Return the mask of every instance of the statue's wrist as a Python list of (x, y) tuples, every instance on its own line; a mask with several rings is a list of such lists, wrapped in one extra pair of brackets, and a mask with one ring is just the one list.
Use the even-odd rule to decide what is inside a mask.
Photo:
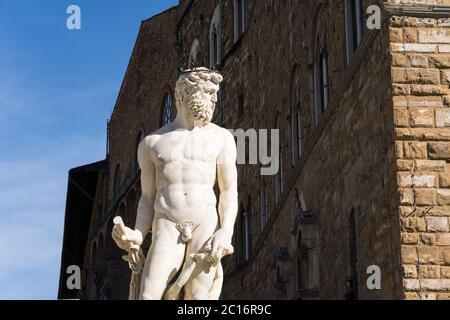
[(233, 230), (232, 228), (226, 227), (224, 226), (219, 229), (223, 234), (231, 239), (233, 234)]
[(136, 229), (133, 231), (136, 233), (137, 237), (138, 241), (137, 239), (137, 244), (141, 245), (143, 241), (143, 234), (140, 230)]

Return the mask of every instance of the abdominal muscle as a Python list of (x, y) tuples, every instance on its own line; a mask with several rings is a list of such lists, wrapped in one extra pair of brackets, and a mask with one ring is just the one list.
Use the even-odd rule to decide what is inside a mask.
[(176, 223), (184, 221), (193, 221), (196, 225), (209, 215), (212, 216), (208, 218), (217, 217), (216, 208), (216, 198), (213, 189), (210, 185), (190, 184), (172, 184), (170, 185), (158, 190), (155, 199), (155, 212), (157, 216), (166, 218)]

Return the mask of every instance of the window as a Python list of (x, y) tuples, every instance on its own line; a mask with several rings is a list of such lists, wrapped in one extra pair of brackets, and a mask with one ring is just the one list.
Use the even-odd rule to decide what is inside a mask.
[(298, 163), (302, 154), (302, 129), (300, 108), (301, 107), (297, 106), (292, 108), (291, 117), (292, 125), (291, 123), (292, 133), (292, 146), (293, 166), (296, 167)]
[(267, 223), (268, 219), (268, 207), (267, 190), (267, 186), (265, 180), (262, 180), (260, 193), (260, 198), (261, 204), (260, 202), (261, 218), (261, 231), (262, 231)]
[(195, 39), (192, 44), (191, 47), (190, 51), (188, 64), (188, 68), (191, 69), (198, 66), (199, 56), (198, 58), (199, 52), (199, 43), (198, 39)]
[(304, 263), (304, 259), (305, 257), (303, 253), (305, 251), (303, 247), (301, 231), (297, 235), (297, 244), (296, 242), (297, 249), (295, 258), (296, 266), (296, 270), (297, 288), (301, 290), (301, 289), (305, 287), (305, 276), (307, 273), (306, 266)]
[(251, 246), (250, 223), (250, 214), (247, 210), (242, 212), (241, 221), (241, 262), (244, 263), (248, 261), (249, 261), (250, 257)]
[(279, 157), (279, 169), (276, 175), (275, 176), (276, 181), (275, 185), (275, 189), (276, 201), (278, 202), (280, 199), (283, 192), (283, 158), (280, 150)]
[(330, 89), (329, 68), (327, 46), (327, 21), (326, 10), (323, 6), (318, 15), (314, 41), (314, 53), (313, 57), (314, 61), (314, 82), (315, 104), (315, 113), (316, 125), (318, 125), (322, 115), (328, 105), (330, 98)]
[(364, 15), (363, 0), (345, 0), (345, 21), (347, 44), (347, 63), (350, 63), (361, 41), (363, 35), (364, 29)]
[(319, 286), (319, 270), (316, 235), (317, 231), (316, 224), (312, 212), (303, 211), (296, 214), (297, 216), (297, 220), (298, 228), (296, 240), (295, 262), (296, 268), (296, 280), (297, 290), (305, 292), (305, 291), (318, 290)]
[(114, 178), (113, 195), (113, 199), (115, 202), (119, 196), (122, 183), (122, 173), (120, 165), (117, 165), (115, 174)]
[(349, 232), (348, 237), (349, 235), (349, 254), (350, 274), (350, 278), (346, 282), (347, 289), (347, 293), (345, 297), (348, 300), (358, 300), (358, 281), (357, 258), (357, 236), (356, 223), (355, 210), (352, 210), (349, 219), (349, 224), (348, 228)]
[(248, 21), (248, 13), (249, 5), (248, 0), (234, 0), (234, 28), (235, 42), (237, 42), (247, 27)]
[(221, 7), (217, 6), (213, 14), (210, 25), (210, 39), (209, 37), (210, 45), (210, 69), (218, 69), (221, 63), (221, 42), (220, 23), (221, 13), (220, 8)]
[(172, 96), (169, 92), (165, 94), (163, 104), (162, 118), (161, 122), (161, 126), (164, 126), (168, 124), (172, 121)]
[(212, 120), (212, 122), (221, 126), (223, 125), (223, 117), (222, 98), (222, 94), (220, 90), (217, 95), (217, 101), (215, 105), (215, 109), (214, 114)]
[(238, 105), (238, 114), (239, 116), (243, 116), (244, 112), (244, 96), (242, 95), (239, 96)]
[(326, 45), (322, 43), (319, 49), (318, 54), (316, 58), (315, 65), (315, 88), (316, 104), (315, 102), (316, 110), (316, 124), (318, 124), (324, 111), (328, 105), (330, 97), (329, 90), (329, 84), (328, 61), (328, 57)]

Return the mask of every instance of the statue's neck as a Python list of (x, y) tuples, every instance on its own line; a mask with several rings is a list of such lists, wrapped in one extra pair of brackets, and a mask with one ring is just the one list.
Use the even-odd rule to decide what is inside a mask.
[(175, 121), (179, 127), (189, 130), (191, 130), (195, 127), (196, 123), (190, 114), (187, 114), (183, 112), (179, 112), (176, 117), (175, 120)]

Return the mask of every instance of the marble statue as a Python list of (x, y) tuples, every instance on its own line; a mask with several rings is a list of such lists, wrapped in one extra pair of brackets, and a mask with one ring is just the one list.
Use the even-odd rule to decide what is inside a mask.
[[(223, 280), (222, 257), (233, 254), (232, 239), (238, 204), (236, 158), (236, 145), (233, 135), (227, 130), (211, 123), (217, 100), (219, 85), (223, 79), (219, 73), (205, 68), (197, 68), (182, 72), (176, 84), (175, 95), (177, 115), (174, 121), (146, 137), (140, 144), (138, 150), (138, 159), (141, 170), (142, 195), (139, 202), (136, 222), (134, 230), (125, 226), (120, 217), (116, 217), (112, 232), (113, 238), (119, 247), (128, 252), (127, 260), (133, 272), (130, 288), (130, 299), (148, 300), (153, 299), (218, 300), (221, 293)], [(140, 247), (147, 232), (151, 232), (152, 241), (146, 258)], [(218, 205), (214, 189), (217, 180), (220, 193)]]

